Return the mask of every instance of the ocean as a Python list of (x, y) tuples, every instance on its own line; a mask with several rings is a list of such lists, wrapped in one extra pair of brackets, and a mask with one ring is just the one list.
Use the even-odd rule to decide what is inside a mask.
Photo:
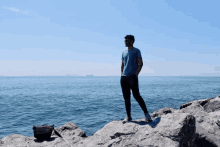
[[(95, 76), (91, 77), (81, 76), (76, 77), (72, 76), (59, 76), (55, 77), (51, 76), (34, 76), (32, 77), (0, 77), (0, 138), (12, 134), (21, 134), (27, 136), (34, 136), (32, 129), (33, 125), (52, 124), (56, 127), (60, 127), (70, 121), (74, 123), (81, 129), (85, 131), (88, 136), (92, 135), (106, 124), (114, 120), (123, 120), (126, 116), (125, 106), (120, 83), (120, 76)], [(220, 95), (220, 77), (202, 77), (198, 76), (186, 77), (179, 77), (169, 76), (165, 77), (159, 76), (139, 76), (139, 91), (146, 104), (147, 108), (150, 113), (161, 108), (169, 107), (179, 109), (179, 106), (190, 101), (214, 97)], [(138, 103), (136, 102), (131, 92), (131, 115), (133, 120), (143, 118), (144, 114)]]

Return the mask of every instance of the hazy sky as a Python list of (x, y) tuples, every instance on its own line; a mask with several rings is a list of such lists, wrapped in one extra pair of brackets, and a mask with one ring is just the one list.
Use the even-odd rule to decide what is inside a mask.
[(220, 22), (219, 17), (220, 11), (219, 7), (220, 1), (216, 0), (209, 1), (205, 0), (185, 0), (181, 1), (173, 0), (141, 0), (137, 1), (125, 0), (85, 0), (67, 0), (63, 1), (53, 0), (39, 0), (35, 1), (25, 0), (8, 0), (0, 2), (0, 75), (8, 76), (55, 75), (83, 75), (92, 74), (96, 76), (121, 76), (121, 58), (123, 50), (126, 50), (124, 39), (126, 35), (131, 34), (135, 36), (135, 40), (134, 47), (140, 49), (143, 61), (143, 65), (140, 76), (189, 76), (191, 75), (220, 76), (220, 64), (219, 60), (220, 48)]

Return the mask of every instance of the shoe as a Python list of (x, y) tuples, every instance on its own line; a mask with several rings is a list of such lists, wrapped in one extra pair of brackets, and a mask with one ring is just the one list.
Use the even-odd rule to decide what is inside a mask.
[(144, 118), (145, 122), (152, 122), (151, 116), (150, 116), (148, 112), (147, 114), (145, 114)]
[(130, 116), (126, 116), (126, 118), (122, 121), (131, 121), (132, 119), (132, 117)]

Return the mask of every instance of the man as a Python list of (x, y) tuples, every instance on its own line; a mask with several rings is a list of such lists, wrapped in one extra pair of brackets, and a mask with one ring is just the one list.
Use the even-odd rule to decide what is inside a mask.
[(144, 112), (144, 118), (146, 122), (150, 122), (152, 121), (151, 117), (148, 112), (144, 101), (142, 97), (140, 96), (138, 84), (138, 75), (140, 72), (143, 65), (141, 54), (140, 50), (132, 46), (135, 40), (133, 35), (128, 35), (126, 36), (125, 37), (125, 44), (128, 48), (127, 50), (123, 51), (122, 56), (121, 75), (121, 82), (120, 80), (123, 96), (125, 101), (125, 105), (127, 114), (127, 117), (123, 120), (126, 121), (130, 121), (132, 120), (131, 113), (130, 93), (130, 89), (132, 90), (133, 96), (139, 104), (142, 109)]

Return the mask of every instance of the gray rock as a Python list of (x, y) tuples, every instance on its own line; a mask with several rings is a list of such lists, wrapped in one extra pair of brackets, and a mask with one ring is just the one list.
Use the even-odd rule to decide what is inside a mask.
[(219, 112), (220, 104), (220, 97), (197, 100), (181, 105), (179, 110), (166, 107), (153, 112), (151, 115), (154, 121), (150, 123), (144, 122), (144, 118), (124, 123), (121, 121), (115, 120), (106, 124), (103, 128), (99, 130), (92, 136), (86, 136), (85, 132), (79, 128), (78, 128), (76, 124), (69, 122), (61, 127), (55, 128), (57, 131), (63, 138), (59, 137), (53, 132), (50, 140), (39, 141), (33, 137), (28, 137), (16, 134), (7, 136), (0, 140), (0, 145), (5, 147), (9, 146), (36, 147), (68, 147), (72, 146), (77, 147), (94, 147), (98, 146), (103, 147), (119, 147), (123, 146), (136, 147), (220, 147), (220, 110)]
[(153, 112), (151, 115), (152, 118), (161, 117), (159, 116), (165, 115), (169, 113), (173, 113), (177, 110), (172, 108), (166, 107), (161, 109), (160, 109)]
[(56, 130), (63, 138), (60, 137), (55, 134), (53, 130), (53, 132), (51, 138), (48, 140), (41, 140), (43, 141), (38, 140), (34, 137), (28, 137), (21, 135), (15, 134), (7, 136), (0, 140), (0, 146), (7, 147), (7, 146), (14, 147), (70, 147), (70, 145), (74, 146), (75, 143), (86, 138), (86, 135), (84, 131), (80, 129), (79, 129), (77, 125), (71, 122), (69, 122), (64, 125), (60, 127), (54, 129), (56, 129)]
[(220, 98), (217, 98), (213, 99), (209, 101), (203, 106), (205, 111), (209, 113), (211, 112), (218, 111), (220, 110)]

